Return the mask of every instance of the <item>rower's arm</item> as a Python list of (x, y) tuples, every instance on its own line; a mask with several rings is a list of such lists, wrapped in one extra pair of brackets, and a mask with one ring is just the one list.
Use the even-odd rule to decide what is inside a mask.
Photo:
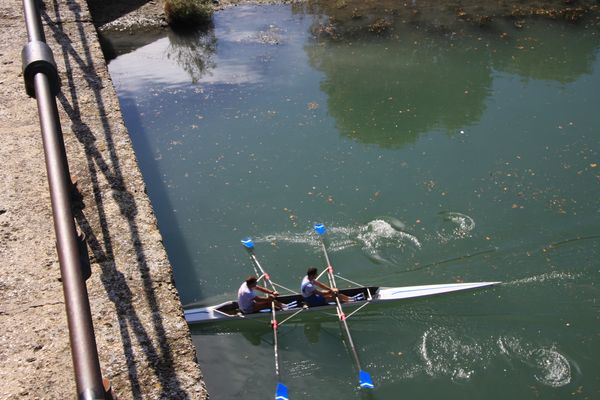
[(328, 286), (320, 282), (315, 280), (314, 283), (315, 284), (321, 288), (329, 292), (333, 292), (334, 290)]
[(255, 289), (267, 294), (275, 296), (279, 295), (277, 291), (273, 291), (263, 287), (257, 285), (255, 288)]

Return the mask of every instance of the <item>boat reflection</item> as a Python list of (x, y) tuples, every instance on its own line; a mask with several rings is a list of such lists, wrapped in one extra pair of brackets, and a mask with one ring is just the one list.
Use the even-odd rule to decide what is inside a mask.
[(309, 322), (304, 324), (304, 333), (309, 343), (313, 343), (314, 344), (319, 342), (320, 335), (321, 331), (321, 324), (320, 322), (312, 321), (314, 322)]

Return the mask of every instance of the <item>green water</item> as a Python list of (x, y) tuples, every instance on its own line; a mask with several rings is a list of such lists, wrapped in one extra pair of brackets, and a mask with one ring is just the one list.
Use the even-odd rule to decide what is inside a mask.
[[(183, 36), (170, 35), (113, 60), (109, 66), (156, 213), (184, 305), (209, 305), (233, 298), (251, 266), (239, 240), (249, 235), (255, 239), (257, 256), (275, 281), (296, 290), (307, 266), (325, 264), (311, 226), (318, 221), (329, 226), (327, 243), (332, 263), (343, 276), (364, 284), (394, 286), (469, 281), (503, 281), (501, 287), (367, 309), (348, 321), (365, 370), (370, 371), (377, 389), (367, 393), (357, 390), (357, 375), (334, 318), (280, 327), (281, 380), (289, 387), (291, 399), (399, 399), (403, 398), (452, 399), (590, 399), (600, 397), (600, 260), (600, 112), (600, 31), (545, 21), (531, 21), (519, 30), (509, 21), (490, 28), (465, 27), (452, 31), (394, 21), (391, 35), (338, 27), (333, 36), (325, 18), (296, 6), (233, 7), (215, 14), (214, 31)], [(272, 399), (276, 383), (270, 326), (249, 322), (193, 328), (193, 337), (211, 399)]]

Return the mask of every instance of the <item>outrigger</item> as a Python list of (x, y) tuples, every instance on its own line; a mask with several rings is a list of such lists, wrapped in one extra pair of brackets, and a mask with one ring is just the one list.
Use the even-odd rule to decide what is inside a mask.
[[(322, 224), (314, 224), (314, 230), (318, 234), (327, 266), (316, 279), (327, 273), (330, 287), (337, 288), (338, 292), (352, 298), (352, 302), (341, 303), (338, 298), (324, 306), (308, 307), (303, 301), (302, 295), (286, 287), (271, 281), (269, 274), (263, 269), (254, 253), (254, 242), (250, 239), (243, 239), (242, 243), (248, 252), (259, 281), (264, 281), (265, 285), (275, 291), (277, 286), (292, 294), (278, 296), (276, 300), (285, 305), (283, 309), (277, 311), (273, 300), (270, 308), (266, 308), (256, 313), (244, 314), (239, 310), (237, 301), (229, 301), (212, 306), (188, 309), (184, 311), (186, 322), (191, 325), (212, 322), (251, 319), (265, 319), (270, 317), (270, 323), (273, 330), (274, 342), (275, 370), (278, 381), (275, 397), (276, 400), (288, 400), (288, 389), (281, 381), (280, 367), (278, 349), (278, 328), (301, 313), (310, 312), (326, 312), (335, 310), (351, 354), (359, 373), (359, 384), (362, 389), (373, 389), (374, 385), (369, 373), (363, 370), (347, 323), (348, 319), (367, 305), (435, 295), (486, 287), (493, 286), (502, 283), (496, 281), (424, 285), (399, 287), (362, 286), (341, 276), (334, 273), (323, 238), (327, 228)], [(356, 286), (346, 289), (338, 289), (336, 284), (336, 277)], [(281, 322), (277, 322), (277, 315), (286, 316)], [(351, 313), (346, 315), (343, 310), (354, 309)]]

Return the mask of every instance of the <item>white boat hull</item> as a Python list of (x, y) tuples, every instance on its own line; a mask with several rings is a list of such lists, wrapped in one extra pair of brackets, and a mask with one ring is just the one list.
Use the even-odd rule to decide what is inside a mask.
[[(425, 285), (402, 287), (362, 287), (347, 289), (340, 289), (340, 292), (351, 296), (362, 292), (365, 296), (365, 300), (343, 304), (345, 309), (355, 308), (368, 302), (374, 304), (392, 301), (431, 296), (492, 286), (499, 284), (501, 282), (473, 282), (469, 283), (460, 283)], [(271, 318), (269, 310), (251, 314), (242, 314), (237, 309), (237, 302), (229, 301), (213, 306), (189, 309), (185, 310), (184, 315), (188, 324), (196, 324), (222, 321), (261, 318)], [(278, 311), (277, 315), (283, 317), (297, 312), (302, 307), (300, 295), (281, 296), (277, 299), (286, 304), (296, 301), (298, 306), (286, 310)], [(304, 312), (319, 311), (325, 311), (336, 308), (334, 304), (324, 306), (307, 308)], [(369, 293), (371, 298), (369, 301)]]

